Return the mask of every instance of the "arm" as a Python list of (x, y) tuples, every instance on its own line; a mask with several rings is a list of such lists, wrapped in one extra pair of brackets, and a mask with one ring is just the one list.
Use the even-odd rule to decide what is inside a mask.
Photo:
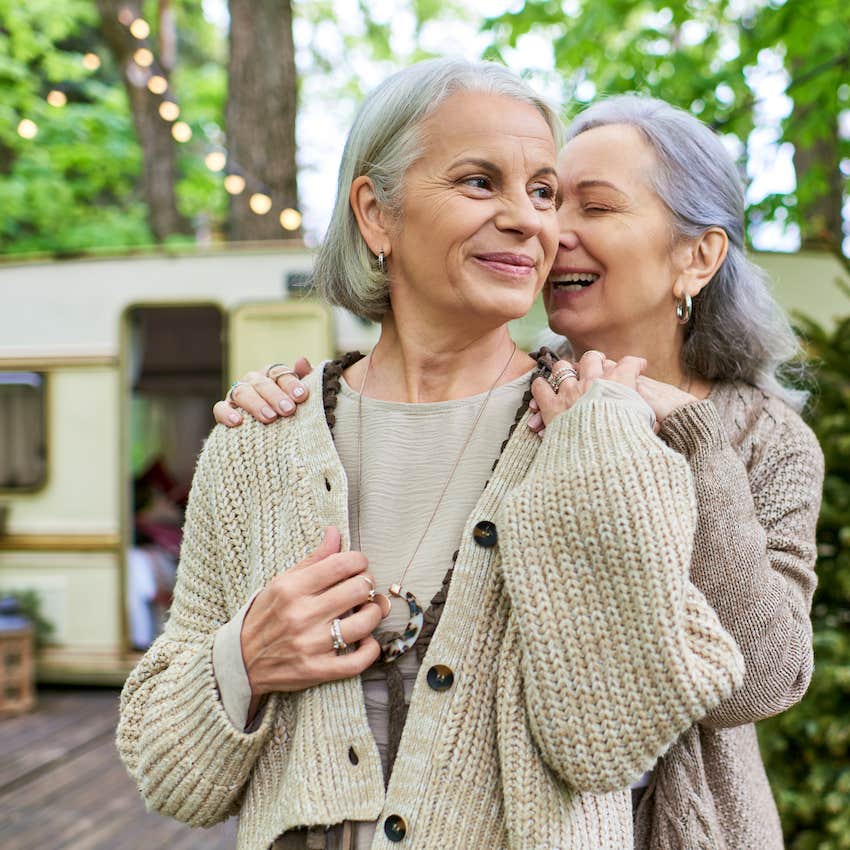
[(499, 521), (505, 583), (521, 650), (521, 668), (529, 729), (547, 765), (573, 788), (598, 792), (624, 787), (651, 766), (681, 733), (730, 694), (742, 681), (743, 665), (739, 650), (688, 575), (696, 516), (691, 476), (686, 461), (655, 438), (640, 415), (611, 401), (595, 400), (575, 407), (551, 421), (527, 480), (505, 500)]
[(228, 547), (216, 501), (216, 494), (225, 490), (216, 473), (223, 450), (224, 433), (218, 428), (208, 440), (198, 464), (189, 501), (173, 605), (164, 634), (151, 647), (128, 678), (122, 691), (120, 720), (117, 733), (117, 747), (127, 769), (134, 778), (149, 808), (196, 826), (209, 826), (233, 813), (258, 753), (270, 731), (274, 710), (267, 711), (258, 731), (245, 735), (231, 723), (219, 699), (212, 661), (215, 632), (229, 620), (226, 591), (221, 578), (221, 566), (239, 559), (239, 553)]
[(706, 726), (725, 727), (750, 723), (781, 712), (801, 699), (808, 685), (813, 669), (812, 634), (809, 612), (816, 581), (814, 566), (816, 557), (815, 536), (823, 477), (823, 455), (812, 433), (796, 418), (777, 427), (761, 450), (750, 475), (731, 443), (716, 409), (708, 400), (675, 409), (663, 422), (661, 435), (689, 461), (694, 475), (699, 513), (691, 575), (741, 649), (747, 666), (743, 686), (700, 721)]

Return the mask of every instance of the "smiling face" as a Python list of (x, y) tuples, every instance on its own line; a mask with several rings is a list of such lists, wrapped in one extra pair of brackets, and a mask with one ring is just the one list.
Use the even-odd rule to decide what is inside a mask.
[(560, 154), (558, 171), (563, 201), (558, 213), (560, 231), (558, 253), (543, 294), (551, 329), (568, 337), (576, 350), (599, 349), (613, 354), (627, 342), (633, 354), (643, 354), (654, 346), (681, 345), (682, 332), (675, 315), (675, 299), (681, 287), (685, 253), (674, 243), (671, 213), (651, 187), (650, 178), (657, 163), (654, 152), (636, 129), (625, 125), (606, 125), (586, 131), (572, 139)]
[(543, 286), (557, 249), (555, 149), (552, 133), (540, 112), (529, 104), (504, 96), (473, 91), (451, 94), (422, 125), (423, 154), (408, 171), (405, 179), (401, 221), (388, 223), (392, 310), (398, 322), (413, 315), (430, 322), (468, 325), (470, 332), (497, 326), (527, 313)]

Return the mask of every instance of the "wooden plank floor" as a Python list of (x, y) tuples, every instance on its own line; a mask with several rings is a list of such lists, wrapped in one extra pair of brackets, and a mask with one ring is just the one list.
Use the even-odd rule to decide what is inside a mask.
[(134, 784), (121, 764), (113, 742), (118, 713), (118, 691), (102, 689), (84, 690), (40, 690), (36, 710), (24, 716), (0, 720), (0, 846), (5, 850), (156, 850), (231, 850), (235, 847), (236, 825), (234, 819), (209, 830), (192, 829), (181, 823), (147, 812)]

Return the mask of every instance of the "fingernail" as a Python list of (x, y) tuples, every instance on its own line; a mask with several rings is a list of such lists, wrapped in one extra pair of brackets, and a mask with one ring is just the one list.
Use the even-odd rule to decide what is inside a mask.
[(295, 406), (292, 401), (287, 398), (280, 400), (279, 405), (280, 409), (285, 413), (291, 413), (294, 409)]
[(296, 385), (292, 390), (292, 395), (298, 398), (304, 395), (305, 390), (302, 386)]
[(242, 419), (240, 415), (235, 413), (228, 414), (228, 420), (233, 424), (237, 425), (241, 423)]
[(261, 412), (265, 418), (274, 418), (275, 414), (273, 410), (269, 406), (265, 406), (261, 408)]
[(542, 424), (542, 417), (540, 413), (535, 413), (529, 418), (528, 423), (528, 427), (534, 429), (538, 427)]

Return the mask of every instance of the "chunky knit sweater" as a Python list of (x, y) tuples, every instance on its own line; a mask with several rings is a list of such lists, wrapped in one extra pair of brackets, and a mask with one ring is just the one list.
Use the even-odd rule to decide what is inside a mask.
[(760, 390), (742, 383), (719, 383), (706, 400), (677, 409), (664, 421), (660, 436), (687, 459), (693, 471), (699, 515), (690, 578), (703, 593), (741, 649), (746, 665), (744, 684), (692, 728), (661, 758), (637, 814), (635, 850), (781, 850), (783, 843), (778, 816), (760, 756), (754, 722), (786, 710), (804, 695), (813, 670), (812, 635), (809, 612), (815, 585), (815, 536), (824, 470), (822, 452), (812, 432), (788, 406)]
[[(117, 747), (150, 808), (202, 827), (240, 811), (238, 849), (265, 850), (286, 829), (353, 820), (389, 820), (405, 837), (394, 843), (379, 829), (372, 848), (567, 848), (571, 850), (624, 850), (634, 841), (629, 786), (694, 723), (724, 702), (743, 681), (743, 659), (736, 643), (688, 575), (697, 517), (692, 477), (687, 460), (654, 437), (641, 416), (611, 401), (589, 401), (554, 419), (542, 441), (519, 421), (464, 529), (447, 602), (419, 673), (393, 773), (385, 790), (377, 750), (366, 720), (360, 677), (270, 697), (258, 729), (245, 733), (233, 727), (218, 698), (212, 664), (213, 637), (254, 592), (317, 546), (324, 526), (338, 525), (348, 546), (346, 480), (322, 413), (321, 368), (310, 378), (312, 394), (297, 416), (268, 427), (252, 422), (237, 430), (214, 429), (199, 460), (189, 505), (178, 582), (167, 628), (128, 678), (123, 692)], [(451, 686), (432, 672), (438, 664), (452, 671)], [(475, 535), (483, 521), (496, 527)]]

